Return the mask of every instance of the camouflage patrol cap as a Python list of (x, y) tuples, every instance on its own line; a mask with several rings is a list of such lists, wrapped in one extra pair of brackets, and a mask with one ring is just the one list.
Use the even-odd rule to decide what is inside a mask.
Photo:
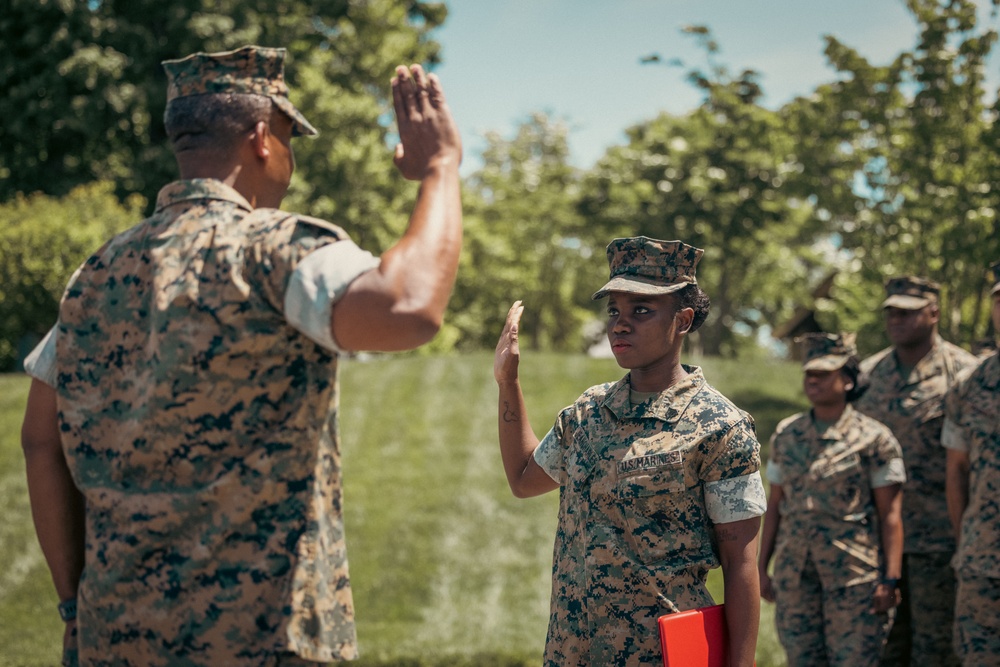
[(592, 296), (595, 301), (614, 291), (650, 295), (668, 294), (679, 290), (690, 284), (697, 284), (695, 269), (704, 251), (679, 241), (664, 241), (641, 236), (615, 239), (606, 247), (610, 268), (610, 280)]
[(293, 136), (318, 135), (316, 130), (290, 101), (283, 71), (286, 49), (255, 46), (246, 46), (236, 50), (214, 53), (196, 53), (178, 60), (168, 60), (161, 62), (168, 76), (167, 101), (188, 96), (219, 93), (253, 94), (267, 96), (293, 121)]
[(852, 356), (856, 356), (856, 334), (852, 333), (833, 334), (825, 333), (809, 333), (794, 339), (798, 343), (803, 344), (804, 348), (803, 370), (830, 371), (838, 370), (844, 366)]
[(990, 270), (994, 284), (991, 290), (991, 296), (1000, 293), (1000, 261), (996, 261), (990, 266)]
[(888, 279), (885, 284), (887, 297), (882, 304), (882, 308), (893, 307), (908, 310), (918, 310), (930, 304), (937, 304), (940, 291), (940, 285), (933, 281), (915, 276), (901, 276)]

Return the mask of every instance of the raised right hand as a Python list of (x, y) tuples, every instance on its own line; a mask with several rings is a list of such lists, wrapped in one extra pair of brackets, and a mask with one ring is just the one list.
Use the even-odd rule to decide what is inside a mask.
[(496, 347), (494, 366), (494, 377), (498, 384), (504, 384), (514, 382), (518, 379), (519, 350), (518, 338), (519, 322), (524, 309), (522, 302), (518, 299), (509, 310), (504, 327)]
[(398, 66), (392, 82), (392, 92), (400, 139), (400, 143), (395, 146), (394, 162), (404, 177), (410, 180), (422, 180), (430, 168), (447, 164), (453, 165), (456, 169), (461, 161), (462, 151), (460, 135), (444, 96), (440, 81), (435, 74), (426, 75), (420, 65), (413, 65), (409, 68)]

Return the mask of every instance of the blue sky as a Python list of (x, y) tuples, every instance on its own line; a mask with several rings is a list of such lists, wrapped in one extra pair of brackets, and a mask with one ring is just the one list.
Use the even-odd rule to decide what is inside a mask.
[[(493, 129), (508, 137), (532, 112), (543, 111), (568, 123), (572, 164), (589, 168), (609, 146), (625, 142), (624, 129), (664, 110), (680, 114), (700, 104), (700, 96), (684, 77), (692, 66), (705, 67), (705, 59), (693, 38), (680, 32), (683, 25), (708, 25), (721, 48), (719, 60), (734, 72), (749, 68), (760, 71), (765, 106), (773, 108), (835, 77), (823, 55), (823, 35), (832, 34), (878, 65), (888, 63), (898, 52), (913, 47), (919, 30), (901, 0), (502, 0), (448, 0), (449, 19), (433, 36), (442, 44), (443, 63), (437, 70), (462, 132), (466, 150), (463, 174), (478, 168), (483, 134)], [(687, 68), (639, 64), (640, 57), (656, 52), (664, 59), (681, 58)], [(998, 86), (1000, 61), (994, 52), (990, 67), (992, 86)], [(982, 17), (997, 25), (984, 9)]]

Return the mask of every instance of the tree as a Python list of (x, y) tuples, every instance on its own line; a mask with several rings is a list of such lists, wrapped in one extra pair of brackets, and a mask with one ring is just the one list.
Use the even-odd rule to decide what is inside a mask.
[(151, 202), (161, 186), (177, 176), (162, 128), (166, 81), (159, 62), (198, 51), (220, 51), (252, 43), (289, 48), (286, 74), (294, 101), (322, 132), (317, 141), (301, 140), (297, 148), (300, 171), (290, 190), (289, 205), (339, 223), (380, 248), (406, 222), (395, 209), (403, 182), (395, 175), (386, 141), (389, 82), (395, 64), (414, 62), (437, 63), (438, 45), (427, 38), (428, 32), (445, 21), (445, 5), (414, 0), (219, 0), (173, 0), (169, 3), (152, 0), (8, 0), (0, 17), (0, 84), (0, 112), (6, 120), (0, 128), (0, 201), (36, 191), (58, 196), (93, 180), (111, 180), (120, 199), (137, 192)]
[(448, 319), (463, 347), (493, 347), (500, 332), (509, 307), (514, 300), (521, 299), (527, 307), (520, 331), (525, 346), (535, 349), (580, 349), (581, 327), (597, 315), (589, 297), (600, 285), (606, 266), (585, 241), (580, 217), (574, 212), (579, 190), (578, 174), (568, 163), (567, 127), (537, 113), (519, 127), (513, 139), (505, 139), (495, 132), (487, 135), (482, 168), (467, 180), (465, 193), (466, 233), (462, 261)]
[[(873, 66), (853, 49), (828, 36), (826, 54), (841, 78), (817, 90), (814, 96), (791, 103), (785, 113), (807, 155), (805, 172), (800, 181), (853, 258), (855, 271), (844, 275), (856, 282), (879, 287), (884, 277), (913, 272), (943, 283), (943, 332), (954, 340), (968, 343), (986, 332), (986, 266), (1000, 254), (1000, 180), (998, 106), (986, 102), (984, 82), (986, 60), (997, 38), (994, 30), (977, 31), (975, 2), (967, 1), (908, 0), (908, 5), (921, 29), (916, 49), (900, 54), (887, 66)], [(863, 296), (844, 284), (846, 298), (831, 316), (834, 321), (883, 340), (875, 305), (879, 301), (879, 289), (866, 289)]]
[(747, 70), (734, 77), (713, 61), (718, 48), (704, 27), (686, 29), (700, 39), (710, 59), (710, 73), (694, 70), (689, 77), (705, 94), (703, 105), (683, 117), (664, 114), (628, 130), (629, 144), (610, 149), (584, 181), (581, 211), (603, 239), (641, 234), (666, 239), (677, 238), (707, 250), (698, 270), (700, 283), (712, 299), (712, 313), (700, 332), (700, 345), (706, 354), (735, 353), (741, 340), (781, 313), (791, 312), (794, 302), (808, 295), (809, 280), (822, 270), (818, 256), (810, 247), (817, 224), (809, 201), (789, 195), (785, 182), (802, 169), (793, 139), (785, 130), (781, 115), (757, 105), (761, 92), (755, 72)]
[(122, 205), (115, 196), (113, 184), (106, 182), (80, 186), (61, 199), (36, 193), (30, 196), (18, 195), (11, 201), (0, 205), (0, 218), (4, 223), (0, 228), (0, 371), (11, 372), (54, 323), (64, 288), (77, 267), (109, 238), (135, 224), (145, 203), (140, 196), (134, 195)]

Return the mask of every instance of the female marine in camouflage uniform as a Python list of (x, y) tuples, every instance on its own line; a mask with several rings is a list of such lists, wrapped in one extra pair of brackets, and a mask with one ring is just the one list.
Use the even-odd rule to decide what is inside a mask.
[[(902, 559), (901, 484), (905, 479), (901, 448), (887, 427), (853, 409), (849, 403), (857, 396), (858, 358), (854, 356), (853, 336), (811, 334), (805, 338), (806, 354), (804, 388), (813, 410), (791, 416), (780, 423), (773, 437), (767, 472), (771, 486), (758, 563), (762, 597), (777, 604), (775, 623), (790, 666), (877, 665), (890, 626), (892, 611), (899, 599), (897, 588)], [(775, 561), (773, 579), (766, 573), (773, 554)]]
[(753, 662), (759, 615), (758, 579), (754, 567), (760, 516), (767, 506), (759, 471), (760, 455), (751, 417), (710, 386), (700, 368), (679, 363), (685, 335), (696, 329), (708, 314), (708, 299), (696, 284), (695, 268), (704, 251), (678, 241), (664, 241), (641, 237), (614, 240), (607, 248), (611, 278), (593, 299), (607, 299), (607, 335), (617, 363), (630, 372), (617, 382), (593, 386), (559, 414), (552, 429), (539, 441), (531, 428), (518, 378), (520, 301), (511, 308), (496, 351), (494, 372), (499, 388), (499, 438), (504, 467), (512, 492), (522, 498), (560, 489), (560, 506), (555, 545), (550, 618), (544, 658), (545, 667), (631, 667), (662, 662), (656, 619), (663, 615), (715, 604), (705, 584), (709, 569), (723, 567), (730, 666), (749, 667)]

